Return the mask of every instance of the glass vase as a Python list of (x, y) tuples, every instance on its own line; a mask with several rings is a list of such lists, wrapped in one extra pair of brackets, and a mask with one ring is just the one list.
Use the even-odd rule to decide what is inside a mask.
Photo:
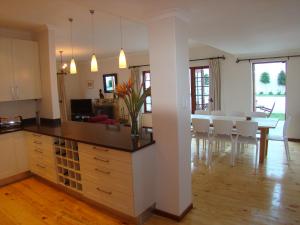
[(139, 136), (138, 120), (136, 116), (135, 118), (131, 118), (131, 136), (135, 137), (138, 136)]

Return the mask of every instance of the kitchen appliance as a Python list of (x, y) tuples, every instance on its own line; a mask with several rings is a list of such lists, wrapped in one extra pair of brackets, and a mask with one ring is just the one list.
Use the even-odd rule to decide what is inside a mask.
[(22, 124), (22, 116), (10, 117), (1, 117), (0, 115), (0, 129), (3, 130), (7, 130), (5, 129), (9, 130), (10, 129), (21, 128)]

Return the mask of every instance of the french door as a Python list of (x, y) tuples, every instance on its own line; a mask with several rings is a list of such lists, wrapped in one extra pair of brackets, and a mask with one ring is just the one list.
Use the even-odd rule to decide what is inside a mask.
[(191, 88), (191, 112), (194, 113), (196, 109), (197, 110), (208, 110), (209, 98), (209, 81), (210, 83), (209, 74), (209, 66), (203, 66), (201, 67), (192, 67), (190, 68)]

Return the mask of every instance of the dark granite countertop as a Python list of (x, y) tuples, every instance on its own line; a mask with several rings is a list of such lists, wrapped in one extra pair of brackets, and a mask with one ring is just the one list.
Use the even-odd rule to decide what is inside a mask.
[(131, 137), (130, 127), (122, 126), (118, 126), (99, 124), (68, 121), (70, 122), (64, 122), (59, 126), (40, 126), (32, 125), (24, 126), (24, 130), (50, 136), (59, 137), (68, 139), (92, 145), (100, 146), (130, 152), (134, 152), (139, 150), (147, 146), (151, 145), (155, 143), (152, 138), (152, 134), (148, 133), (143, 133), (140, 137), (136, 138)]
[(20, 131), (23, 129), (19, 127), (17, 128), (12, 128), (4, 129), (0, 129), (0, 135), (3, 134), (9, 133), (13, 132)]

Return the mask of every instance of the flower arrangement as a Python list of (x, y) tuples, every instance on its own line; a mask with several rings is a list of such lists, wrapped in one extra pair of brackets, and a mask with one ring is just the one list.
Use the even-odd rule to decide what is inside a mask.
[(129, 113), (131, 121), (131, 135), (134, 136), (138, 136), (139, 132), (138, 131), (138, 116), (140, 112), (141, 108), (145, 101), (146, 97), (151, 95), (151, 88), (147, 88), (143, 93), (142, 90), (142, 84), (136, 91), (133, 87), (134, 84), (130, 78), (127, 82), (123, 82), (122, 84), (118, 84), (116, 88), (116, 93), (119, 98), (123, 99)]

